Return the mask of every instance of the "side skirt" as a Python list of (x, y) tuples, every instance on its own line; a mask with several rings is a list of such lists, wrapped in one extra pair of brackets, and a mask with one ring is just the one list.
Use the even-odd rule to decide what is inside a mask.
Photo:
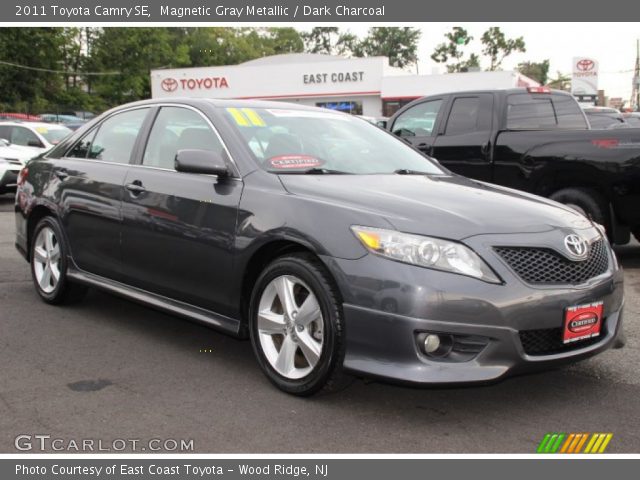
[(148, 306), (161, 311), (185, 318), (192, 321), (203, 324), (236, 337), (241, 337), (241, 322), (236, 319), (224, 316), (208, 310), (162, 296), (93, 274), (81, 271), (74, 266), (69, 265), (67, 276), (73, 281), (103, 290)]

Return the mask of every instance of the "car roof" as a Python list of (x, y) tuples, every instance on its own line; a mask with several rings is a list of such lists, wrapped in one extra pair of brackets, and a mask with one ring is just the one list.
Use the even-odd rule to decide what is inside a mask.
[(170, 98), (159, 98), (139, 101), (121, 105), (110, 110), (109, 112), (136, 106), (149, 106), (167, 104), (184, 104), (193, 106), (204, 105), (210, 105), (221, 108), (240, 107), (245, 108), (282, 109), (308, 111), (316, 111), (320, 109), (325, 112), (333, 112), (338, 115), (349, 115), (334, 110), (317, 107), (279, 101), (271, 101), (255, 99), (224, 99), (204, 98), (182, 97), (174, 97)]

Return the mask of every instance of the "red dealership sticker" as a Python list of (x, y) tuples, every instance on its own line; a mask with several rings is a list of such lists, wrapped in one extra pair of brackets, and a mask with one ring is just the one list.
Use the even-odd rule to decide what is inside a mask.
[(588, 304), (566, 308), (563, 332), (563, 343), (569, 343), (590, 338), (599, 336), (601, 332), (603, 311), (603, 301)]
[(268, 163), (273, 169), (300, 169), (320, 167), (323, 163), (321, 160), (315, 157), (307, 155), (282, 155), (269, 158)]

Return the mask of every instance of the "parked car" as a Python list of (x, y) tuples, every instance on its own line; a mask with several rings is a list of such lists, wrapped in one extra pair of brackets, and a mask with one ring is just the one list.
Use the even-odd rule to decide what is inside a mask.
[(36, 155), (53, 147), (71, 133), (71, 130), (65, 126), (53, 124), (36, 122), (18, 122), (2, 121), (0, 124), (0, 137), (10, 142), (11, 144), (24, 147), (30, 150)]
[(623, 114), (617, 109), (606, 107), (599, 107), (589, 107), (583, 108), (592, 129), (607, 129), (630, 128), (632, 127), (626, 120)]
[(40, 121), (40, 117), (37, 115), (26, 114), (22, 113), (0, 112), (0, 120), (8, 120), (31, 121)]
[(0, 139), (0, 194), (15, 192), (17, 184), (18, 175), (21, 170), (29, 159), (33, 156), (32, 153), (16, 147), (12, 145), (4, 139)]
[(573, 96), (565, 92), (536, 87), (487, 91), (458, 92), (422, 98), (402, 108), (389, 121), (389, 129), (425, 154), (435, 157), (446, 168), (468, 177), (509, 187), (547, 197), (572, 207), (605, 227), (612, 241), (619, 244), (628, 243), (632, 231), (640, 240), (640, 130), (631, 128), (622, 130), (591, 130), (584, 113)]
[(87, 121), (79, 117), (73, 115), (69, 115), (57, 114), (45, 113), (40, 115), (41, 121), (51, 123), (57, 123), (65, 125), (68, 124), (73, 124), (84, 123)]
[(19, 180), (16, 201), (16, 246), (29, 262), (36, 292), (47, 303), (60, 303), (81, 298), (87, 286), (94, 286), (251, 340), (258, 363), (268, 378), (282, 390), (299, 396), (337, 387), (347, 372), (417, 384), (485, 382), (588, 358), (613, 345), (622, 325), (623, 275), (601, 228), (574, 210), (551, 200), (457, 176), (387, 132), (344, 113), (275, 102), (199, 99), (161, 99), (128, 104), (105, 113), (41, 157), (30, 161)]

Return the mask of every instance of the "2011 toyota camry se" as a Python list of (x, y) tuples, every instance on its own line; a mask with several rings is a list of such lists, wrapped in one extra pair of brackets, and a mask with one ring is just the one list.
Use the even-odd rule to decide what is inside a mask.
[(601, 227), (571, 209), (539, 197), (475, 181), (453, 174), (394, 136), (358, 118), (326, 110), (274, 102), (178, 99), (133, 103), (106, 112), (20, 171), (16, 201), (17, 247), (30, 263), (35, 289), (45, 302), (56, 304), (79, 299), (90, 285), (250, 340), (261, 369), (276, 386), (289, 393), (307, 395), (339, 385), (347, 372), (415, 384), (488, 382), (513, 374), (583, 359), (611, 347), (622, 327), (623, 275)]

